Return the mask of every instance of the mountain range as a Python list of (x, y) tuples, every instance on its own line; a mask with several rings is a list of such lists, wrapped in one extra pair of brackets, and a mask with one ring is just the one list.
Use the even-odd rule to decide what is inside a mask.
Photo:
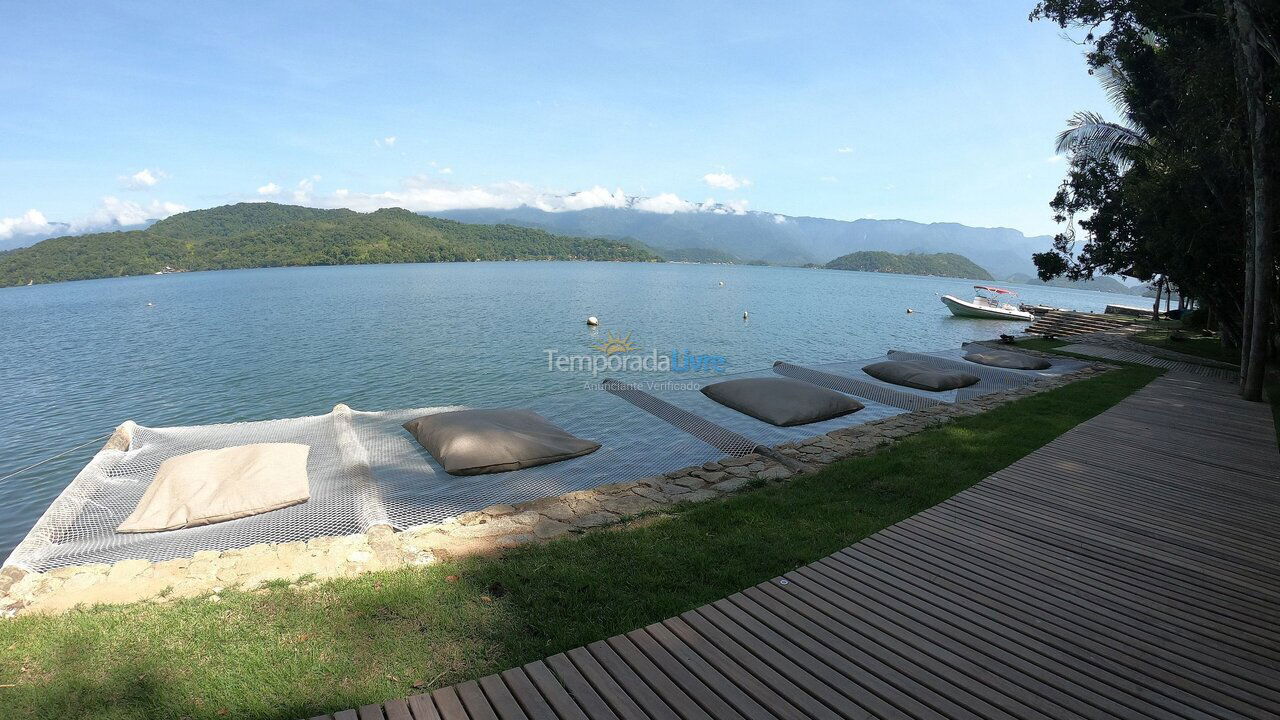
[(394, 207), (363, 214), (345, 209), (330, 210), (270, 203), (242, 203), (176, 214), (140, 230), (52, 238), (21, 249), (0, 251), (0, 286), (5, 286), (192, 270), (351, 264), (448, 262), (480, 260), (542, 260), (657, 261), (661, 259), (643, 246), (599, 238), (561, 236), (522, 226), (469, 224), (424, 216)]
[(863, 219), (848, 221), (751, 211), (744, 212), (720, 205), (702, 205), (693, 211), (668, 213), (649, 212), (628, 207), (604, 207), (550, 212), (527, 206), (510, 209), (470, 209), (433, 212), (429, 215), (471, 223), (508, 224), (542, 229), (557, 234), (638, 240), (665, 255), (671, 250), (696, 251), (711, 256), (735, 258), (739, 262), (760, 261), (790, 265), (823, 264), (854, 251), (875, 250), (897, 253), (955, 253), (965, 256), (998, 278), (1018, 273), (1035, 274), (1031, 254), (1047, 250), (1051, 244), (1050, 236), (1026, 236), (1015, 229), (970, 227), (956, 223), (921, 223), (904, 220)]

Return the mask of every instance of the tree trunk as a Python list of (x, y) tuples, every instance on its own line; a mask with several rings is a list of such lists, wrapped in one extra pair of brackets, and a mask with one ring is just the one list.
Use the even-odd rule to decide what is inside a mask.
[(1272, 224), (1270, 162), (1267, 140), (1267, 113), (1260, 33), (1250, 3), (1245, 0), (1226, 0), (1225, 7), (1237, 63), (1237, 75), (1245, 103), (1245, 118), (1249, 141), (1253, 191), (1251, 201), (1252, 230), (1250, 246), (1246, 250), (1246, 316), (1242, 334), (1241, 391), (1246, 400), (1261, 401), (1269, 340), (1270, 296), (1274, 270), (1271, 247)]
[(1153, 314), (1152, 316), (1153, 322), (1158, 321), (1160, 316), (1160, 304), (1165, 283), (1165, 279), (1162, 275), (1157, 282), (1155, 300), (1153, 307)]

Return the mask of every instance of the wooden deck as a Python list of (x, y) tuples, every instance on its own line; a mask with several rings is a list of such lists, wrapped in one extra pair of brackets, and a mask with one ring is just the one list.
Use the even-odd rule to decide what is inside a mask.
[(1170, 373), (1109, 410), (951, 499), (811, 565), (675, 618), (493, 676), (409, 698), (325, 716), (341, 720), (664, 718), (1276, 718), (1280, 713), (1280, 466), (1269, 407), (1240, 401), (1229, 384), (1194, 374)]

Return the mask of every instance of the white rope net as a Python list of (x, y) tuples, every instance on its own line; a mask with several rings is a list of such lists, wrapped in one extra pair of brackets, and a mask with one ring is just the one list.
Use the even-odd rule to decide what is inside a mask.
[[(326, 415), (217, 425), (153, 428), (131, 424), (128, 449), (105, 448), (97, 453), (42, 516), (4, 564), (42, 572), (58, 567), (140, 558), (155, 561), (188, 556), (200, 550), (220, 550), (358, 533), (382, 523), (401, 529), (430, 523), (496, 503), (514, 503), (658, 474), (722, 457), (723, 451), (603, 391), (574, 393), (572, 414), (564, 412), (565, 398), (551, 395), (522, 405), (540, 412), (571, 433), (602, 443), (601, 449), (582, 458), (510, 472), (464, 477), (448, 475), (400, 424), (426, 414), (463, 408), (455, 406), (376, 412), (360, 412), (340, 405)], [(308, 476), (311, 497), (306, 503), (228, 522), (157, 533), (121, 534), (114, 530), (133, 510), (164, 460), (193, 451), (267, 442), (291, 442), (309, 445)]]
[[(566, 461), (504, 473), (463, 477), (449, 475), (401, 425), (421, 415), (461, 409), (462, 405), (362, 413), (341, 404), (325, 415), (216, 425), (152, 428), (126, 423), (127, 442), (108, 441), (58, 497), (4, 563), (33, 571), (135, 558), (157, 561), (190, 556), (201, 550), (221, 550), (363, 532), (380, 523), (402, 529), (431, 523), (497, 503), (517, 503), (615, 482), (625, 482), (752, 451), (758, 447), (793, 441), (900, 413), (914, 405), (893, 399), (916, 396), (931, 403), (956, 401), (956, 393), (929, 393), (888, 385), (861, 373), (863, 361), (815, 366), (808, 375), (862, 398), (867, 407), (851, 415), (798, 427), (778, 428), (714, 403), (696, 388), (725, 377), (698, 378), (682, 389), (651, 388), (652, 393), (612, 383), (592, 390), (543, 396), (520, 402), (573, 434), (601, 443), (599, 451)], [(114, 529), (132, 512), (164, 460), (195, 451), (269, 442), (303, 443), (311, 447), (307, 467), (311, 498), (303, 504), (231, 521), (158, 533), (120, 534)], [(1084, 366), (1080, 361), (1056, 361), (1051, 371), (1033, 373), (982, 368), (977, 393), (990, 392)], [(957, 351), (912, 356), (945, 366), (963, 362)], [(806, 367), (783, 364), (786, 374), (805, 376)], [(777, 368), (737, 376), (773, 376)]]

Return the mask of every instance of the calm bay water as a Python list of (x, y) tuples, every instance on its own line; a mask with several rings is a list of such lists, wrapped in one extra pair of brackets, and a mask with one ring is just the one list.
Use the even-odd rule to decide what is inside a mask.
[[(939, 301), (940, 294), (972, 295), (965, 280), (790, 268), (662, 264), (568, 263), (471, 263), (266, 269), (151, 276), (0, 289), (0, 412), (9, 421), (0, 439), (0, 476), (104, 434), (128, 418), (149, 426), (226, 422), (327, 413), (337, 402), (368, 410), (453, 404), (508, 405), (532, 396), (582, 387), (583, 375), (547, 371), (546, 349), (585, 355), (609, 333), (627, 335), (643, 352), (676, 350), (726, 356), (730, 372), (766, 368), (776, 360), (811, 363), (875, 357), (891, 349), (940, 349), (1021, 330), (1026, 324), (954, 318)], [(96, 443), (0, 483), (0, 559), (6, 555), (101, 444)], [(1043, 287), (1019, 288), (1024, 301), (1100, 312), (1107, 303), (1146, 304), (1143, 298)], [(583, 320), (592, 314), (602, 321), (592, 330)]]

